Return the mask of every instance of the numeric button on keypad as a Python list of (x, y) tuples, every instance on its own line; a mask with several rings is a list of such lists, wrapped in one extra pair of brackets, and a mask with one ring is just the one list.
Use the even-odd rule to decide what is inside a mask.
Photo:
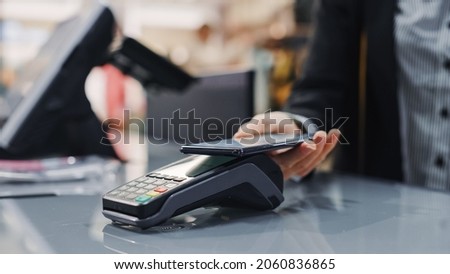
[(168, 188), (173, 188), (177, 186), (177, 184), (173, 183), (169, 183), (165, 185), (164, 186)]
[(109, 193), (109, 195), (114, 196), (118, 195), (120, 192), (121, 191), (113, 191)]
[(136, 187), (141, 188), (143, 188), (147, 186), (147, 184), (143, 183), (139, 183), (141, 184), (136, 185)]
[(143, 182), (148, 183), (152, 183), (158, 180), (154, 178), (148, 178)]
[(162, 185), (166, 183), (164, 180), (158, 180), (154, 182), (151, 184), (158, 186)]
[(137, 194), (132, 193), (128, 195), (124, 198), (129, 199), (134, 199), (139, 195)]
[(143, 194), (149, 191), (146, 189), (140, 189), (134, 192), (138, 194)]
[(150, 190), (156, 187), (155, 185), (151, 184), (150, 184), (145, 187), (144, 188), (144, 189), (149, 190)]

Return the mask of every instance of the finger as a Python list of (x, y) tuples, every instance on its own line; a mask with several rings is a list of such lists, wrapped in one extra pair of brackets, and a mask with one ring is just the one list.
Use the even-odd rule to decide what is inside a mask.
[(234, 136), (234, 138), (240, 138), (249, 137), (260, 134), (265, 133), (294, 133), (300, 130), (289, 115), (285, 113), (281, 112), (273, 112), (271, 113), (267, 113), (255, 115), (250, 121), (240, 126), (237, 132)]
[(297, 174), (303, 177), (310, 173), (311, 171), (317, 167), (320, 163), (324, 161), (329, 154), (334, 148), (338, 142), (339, 137), (341, 133), (337, 130), (331, 130), (327, 136), (326, 144), (325, 144), (323, 149), (316, 159), (315, 159), (310, 163), (307, 165), (295, 167), (297, 168)]
[(315, 134), (314, 138), (312, 143), (305, 142), (299, 147), (305, 149), (302, 154), (292, 155), (285, 153), (276, 158), (275, 159), (282, 169), (284, 178), (286, 179), (296, 174), (298, 174), (298, 170), (303, 170), (305, 167), (310, 165), (320, 154), (323, 149), (325, 142), (326, 136), (325, 132), (322, 131)]
[(337, 144), (339, 140), (339, 138), (341, 134), (339, 130), (337, 129), (331, 129), (327, 136), (327, 141), (325, 145), (323, 153), (326, 153), (327, 156), (334, 148)]
[(265, 132), (265, 128), (263, 124), (257, 119), (253, 119), (248, 122), (240, 126), (238, 130), (235, 134), (234, 137), (235, 139), (246, 138), (261, 134), (261, 133)]
[(319, 148), (321, 150), (325, 142), (321, 140), (326, 140), (326, 133), (323, 131), (319, 131), (314, 135), (313, 140), (307, 140), (301, 144), (297, 147), (279, 155), (277, 159), (281, 164), (287, 168), (290, 168), (300, 162), (305, 162), (306, 165), (312, 160), (310, 154), (315, 154)]
[(295, 149), (295, 146), (294, 148), (290, 147), (286, 148), (280, 149), (270, 151), (267, 153), (271, 156), (274, 156), (282, 154), (287, 152), (293, 149)]
[(318, 159), (321, 155), (326, 143), (327, 137), (326, 133), (323, 131), (319, 131), (314, 135), (313, 140), (314, 143), (316, 147), (315, 149), (308, 157), (301, 161), (296, 162), (295, 165), (291, 166), (287, 169), (287, 173), (290, 175), (304, 175), (304, 171), (311, 166), (312, 166), (317, 163)]
[(296, 147), (295, 147), (286, 152), (276, 155), (275, 155), (271, 158), (283, 169), (288, 169), (292, 166), (308, 157), (308, 155), (312, 153), (315, 149), (315, 145), (311, 144), (303, 143)]

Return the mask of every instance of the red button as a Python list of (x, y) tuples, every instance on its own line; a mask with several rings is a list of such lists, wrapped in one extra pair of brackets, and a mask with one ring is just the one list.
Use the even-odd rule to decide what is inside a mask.
[(158, 187), (153, 190), (156, 192), (162, 193), (167, 191), (168, 189), (164, 187)]

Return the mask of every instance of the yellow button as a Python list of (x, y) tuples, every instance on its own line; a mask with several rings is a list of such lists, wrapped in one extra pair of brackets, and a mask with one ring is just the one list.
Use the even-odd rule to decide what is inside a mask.
[(151, 197), (155, 197), (159, 195), (160, 195), (160, 193), (153, 191), (149, 191), (151, 192), (146, 193), (146, 195)]

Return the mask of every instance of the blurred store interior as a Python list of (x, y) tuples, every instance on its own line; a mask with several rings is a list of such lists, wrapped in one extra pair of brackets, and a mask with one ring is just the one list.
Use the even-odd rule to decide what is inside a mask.
[[(111, 0), (107, 2), (113, 10), (122, 33), (136, 39), (157, 53), (167, 58), (175, 64), (196, 75), (251, 68), (265, 70), (269, 88), (258, 95), (262, 97), (267, 96), (267, 100), (263, 100), (256, 112), (269, 108), (276, 109), (285, 101), (289, 91), (289, 85), (297, 74), (305, 54), (305, 40), (310, 32), (311, 13), (313, 0)], [(0, 0), (0, 61), (2, 90), (10, 85), (21, 68), (36, 55), (39, 48), (47, 39), (57, 23), (69, 18), (80, 10), (85, 1), (79, 0)], [(129, 104), (139, 104), (134, 101)]]
[[(113, 118), (124, 120), (124, 109), (131, 118), (145, 119), (150, 117), (156, 120), (166, 118), (183, 104), (186, 112), (191, 108), (197, 108), (200, 118), (206, 119), (212, 116), (225, 120), (231, 117), (250, 118), (253, 114), (280, 109), (288, 97), (293, 80), (301, 74), (301, 65), (307, 52), (307, 43), (311, 30), (311, 15), (314, 0), (110, 0), (103, 2), (111, 8), (118, 26), (118, 37), (131, 37), (192, 75), (200, 78), (212, 75), (225, 75), (236, 73), (239, 77), (219, 77), (195, 87), (184, 95), (156, 92), (144, 88), (134, 79), (107, 65), (93, 69), (85, 84), (86, 94), (97, 117), (102, 121)], [(58, 24), (82, 12), (91, 1), (75, 0), (0, 0), (0, 99), (38, 53), (40, 48), (48, 39)], [(133, 133), (130, 138), (115, 146), (116, 154), (132, 163), (140, 163), (132, 175), (147, 171), (148, 149), (141, 147), (149, 144), (142, 142), (142, 135), (160, 134), (155, 125), (137, 129), (124, 121), (119, 130)], [(252, 71), (251, 80), (242, 78), (241, 71)], [(234, 102), (230, 102), (226, 105), (214, 98), (233, 98)], [(250, 97), (246, 95), (226, 94), (229, 90), (238, 93), (252, 93)], [(241, 98), (249, 98), (250, 106)], [(229, 132), (223, 136), (228, 138), (233, 132)], [(216, 100), (216, 106), (210, 100)], [(216, 95), (209, 91), (216, 90)]]

